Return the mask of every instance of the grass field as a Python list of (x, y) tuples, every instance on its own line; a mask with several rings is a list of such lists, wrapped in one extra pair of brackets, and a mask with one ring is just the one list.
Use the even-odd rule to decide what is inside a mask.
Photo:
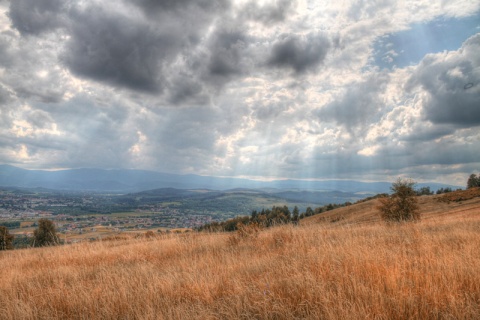
[[(306, 223), (300, 226), (281, 226), (265, 230), (255, 230), (234, 234), (172, 234), (140, 239), (129, 238), (57, 247), (0, 252), (0, 318), (5, 319), (480, 319), (480, 213), (470, 199), (463, 203), (443, 203), (454, 209), (450, 214), (429, 215), (419, 223), (388, 226), (380, 222), (363, 223), (361, 214), (357, 225), (349, 215), (350, 223)], [(460, 210), (463, 204), (468, 210)]]

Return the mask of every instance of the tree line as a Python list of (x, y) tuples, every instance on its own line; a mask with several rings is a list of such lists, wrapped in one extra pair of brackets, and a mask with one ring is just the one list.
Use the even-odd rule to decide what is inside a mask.
[[(309, 207), (301, 215), (297, 206), (295, 206), (292, 213), (287, 206), (273, 206), (272, 209), (253, 210), (249, 216), (241, 216), (221, 222), (213, 222), (197, 228), (198, 231), (217, 232), (230, 232), (238, 230), (244, 226), (255, 225), (268, 228), (276, 225), (289, 224), (298, 224), (301, 219), (326, 212), (334, 209), (351, 205), (351, 202), (346, 202), (342, 204), (330, 204), (313, 209)], [(406, 179), (398, 179), (391, 187), (392, 194), (380, 194), (357, 201), (359, 203), (378, 198), (380, 198), (380, 205), (377, 207), (383, 220), (389, 222), (397, 221), (395, 222), (414, 220), (420, 219), (416, 197), (420, 195), (429, 194), (433, 194), (428, 186), (417, 190), (414, 189), (415, 181)]]
[(351, 205), (351, 202), (346, 202), (342, 204), (330, 204), (312, 209), (311, 207), (307, 207), (305, 212), (300, 213), (296, 205), (291, 212), (287, 205), (281, 206), (273, 206), (272, 209), (252, 210), (250, 216), (240, 216), (221, 222), (216, 222), (208, 223), (196, 229), (199, 231), (206, 231), (213, 232), (228, 231), (226, 232), (236, 231), (240, 225), (256, 224), (262, 227), (268, 227), (285, 224), (297, 224), (302, 219), (338, 208)]
[[(292, 213), (287, 206), (279, 207), (273, 206), (272, 209), (262, 209), (261, 211), (253, 210), (249, 216), (241, 216), (221, 222), (213, 222), (197, 228), (198, 231), (218, 232), (225, 231), (229, 232), (237, 230), (240, 226), (255, 224), (264, 227), (270, 227), (276, 225), (291, 223), (296, 224), (302, 219), (308, 217), (341, 207), (352, 205), (349, 201), (342, 204), (330, 204), (313, 209), (309, 206), (304, 213), (299, 213), (298, 207), (294, 207)], [(408, 179), (402, 179), (400, 178), (391, 185), (391, 194), (380, 194), (357, 201), (356, 203), (363, 202), (377, 198), (380, 198), (380, 204), (377, 208), (382, 219), (387, 222), (395, 222), (416, 221), (420, 219), (419, 209), (416, 197), (423, 195), (433, 195), (434, 193), (428, 186), (415, 190), (415, 181)], [(467, 188), (480, 187), (480, 176), (473, 174), (469, 178), (467, 184)], [(448, 193), (454, 191), (449, 187), (442, 188), (437, 189), (436, 194)]]

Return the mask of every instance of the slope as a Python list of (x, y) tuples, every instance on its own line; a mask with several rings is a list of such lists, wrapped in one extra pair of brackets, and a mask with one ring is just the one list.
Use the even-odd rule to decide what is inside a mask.
[[(480, 188), (472, 188), (472, 189), (457, 191), (439, 195), (421, 196), (417, 197), (422, 220), (427, 220), (436, 219), (443, 216), (453, 218), (462, 217), (468, 215), (480, 215)], [(380, 204), (379, 199), (373, 199), (337, 209), (303, 219), (301, 223), (306, 225), (320, 223), (332, 223), (341, 225), (358, 224), (366, 224), (380, 221), (379, 213), (376, 207)]]
[[(155, 236), (86, 243), (65, 246), (0, 252), (0, 297), (0, 314), (2, 319), (257, 319), (464, 319), (477, 319), (480, 312), (480, 254), (480, 214), (451, 212), (474, 207), (474, 198), (462, 203), (445, 203), (452, 218), (426, 219), (417, 223), (388, 226), (382, 223), (356, 225), (314, 224), (301, 226), (285, 225), (250, 233), (211, 233), (164, 234)], [(438, 216), (436, 203), (427, 198), (423, 209), (431, 212), (428, 217)], [(357, 205), (358, 210), (369, 203)]]

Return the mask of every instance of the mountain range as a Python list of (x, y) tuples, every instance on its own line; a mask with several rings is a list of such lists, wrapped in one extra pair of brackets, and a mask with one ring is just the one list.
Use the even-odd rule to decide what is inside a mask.
[[(238, 178), (231, 178), (196, 175), (192, 174), (184, 175), (172, 174), (141, 170), (115, 169), (93, 169), (87, 168), (52, 171), (38, 170), (28, 170), (9, 165), (0, 165), (0, 186), (5, 187), (34, 188), (44, 188), (56, 190), (105, 192), (120, 193), (132, 193), (161, 188), (226, 190), (238, 188), (261, 189), (267, 191), (271, 189), (294, 190), (337, 191), (356, 193), (373, 194), (389, 192), (391, 182), (365, 182), (350, 180), (284, 180), (262, 181)], [(429, 186), (434, 191), (440, 188), (449, 187), (456, 190), (458, 186), (435, 183), (418, 183), (417, 187)]]

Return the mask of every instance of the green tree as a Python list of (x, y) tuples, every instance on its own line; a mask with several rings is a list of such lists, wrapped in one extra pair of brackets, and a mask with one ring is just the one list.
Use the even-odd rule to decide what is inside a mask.
[(467, 182), (467, 189), (468, 189), (476, 187), (480, 187), (480, 176), (476, 177), (478, 176), (475, 174), (471, 174)]
[(292, 220), (294, 224), (297, 224), (299, 220), (299, 214), (300, 216), (299, 210), (297, 206), (295, 206), (293, 210), (293, 215)]
[(13, 245), (12, 245), (14, 237), (14, 236), (10, 234), (8, 228), (4, 226), (0, 226), (0, 251), (3, 250), (11, 250), (13, 249)]
[(391, 189), (393, 194), (384, 198), (380, 198), (380, 205), (378, 206), (382, 219), (389, 222), (399, 222), (416, 220), (420, 220), (420, 215), (416, 195), (414, 188), (415, 182), (409, 179), (403, 179), (399, 178), (396, 182), (393, 183)]
[(251, 218), (249, 219), (253, 222), (257, 222), (258, 221), (258, 217), (259, 215), (257, 211), (258, 210), (252, 210), (251, 214)]
[(308, 217), (314, 215), (314, 212), (312, 208), (311, 207), (307, 207), (306, 209), (305, 216)]
[(452, 192), (453, 190), (449, 187), (445, 187), (447, 188), (441, 188), (437, 190), (436, 194), (440, 194)]
[(38, 228), (34, 232), (34, 246), (36, 247), (51, 246), (56, 245), (60, 243), (59, 237), (58, 237), (54, 223), (50, 220), (46, 219), (40, 219), (38, 222)]
[(432, 195), (433, 193), (430, 189), (430, 187), (428, 186), (420, 188), (416, 193), (420, 196), (423, 195)]

